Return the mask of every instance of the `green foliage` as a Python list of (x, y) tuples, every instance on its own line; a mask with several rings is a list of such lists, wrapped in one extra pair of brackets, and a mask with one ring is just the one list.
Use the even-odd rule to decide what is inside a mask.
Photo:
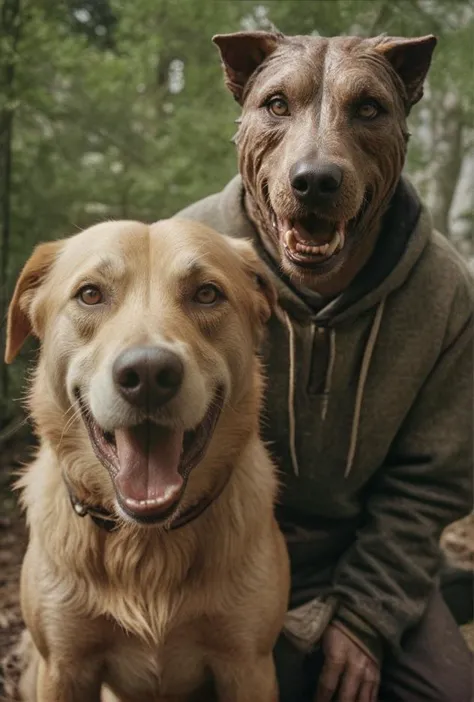
[[(17, 272), (37, 242), (67, 235), (104, 218), (137, 218), (150, 221), (171, 215), (186, 204), (221, 188), (236, 171), (235, 155), (232, 141), (238, 109), (223, 86), (217, 51), (210, 39), (214, 33), (275, 26), (288, 33), (315, 33), (330, 35), (345, 33), (414, 35), (436, 32), (442, 39), (431, 74), (432, 95), (452, 91), (461, 106), (461, 119), (472, 125), (474, 86), (472, 75), (474, 12), (473, 0), (284, 0), (260, 2), (245, 0), (68, 0), (63, 3), (46, 0), (23, 0), (19, 14), (20, 36), (16, 46), (4, 31), (0, 36), (1, 64), (14, 67), (14, 80), (9, 90), (2, 86), (0, 110), (13, 112), (13, 163), (10, 202), (11, 240), (5, 292), (10, 293)], [(426, 168), (430, 155), (422, 140), (414, 141), (410, 166), (413, 171)], [(418, 107), (412, 119), (415, 127), (424, 121)], [(17, 397), (20, 378), (16, 377), (9, 393)]]

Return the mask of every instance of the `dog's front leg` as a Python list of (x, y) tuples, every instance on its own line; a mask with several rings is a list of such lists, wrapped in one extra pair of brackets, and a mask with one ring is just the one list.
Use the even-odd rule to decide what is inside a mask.
[(84, 665), (80, 667), (76, 663), (72, 666), (67, 666), (64, 662), (58, 663), (53, 660), (46, 661), (41, 659), (38, 670), (37, 691), (37, 702), (101, 702), (101, 683), (100, 670), (96, 666), (88, 665), (88, 661), (84, 661)]
[(218, 702), (266, 702), (278, 702), (278, 691), (275, 668), (272, 653), (267, 656), (256, 659), (219, 660), (213, 667), (217, 692)]

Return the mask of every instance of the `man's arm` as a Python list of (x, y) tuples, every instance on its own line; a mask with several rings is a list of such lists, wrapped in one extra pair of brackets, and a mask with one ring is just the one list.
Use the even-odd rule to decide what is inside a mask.
[(473, 347), (474, 325), (470, 292), (464, 287), (454, 304), (443, 350), (410, 411), (385, 463), (371, 485), (366, 504), (366, 522), (354, 544), (341, 560), (335, 574), (334, 591), (340, 603), (336, 619), (356, 634), (375, 656), (380, 656), (380, 642), (397, 647), (404, 632), (421, 619), (440, 564), (439, 538), (444, 527), (472, 509), (473, 439)]

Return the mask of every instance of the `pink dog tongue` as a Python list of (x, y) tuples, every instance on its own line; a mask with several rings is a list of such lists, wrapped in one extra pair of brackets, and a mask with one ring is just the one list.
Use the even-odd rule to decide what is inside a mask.
[(156, 502), (155, 507), (162, 502), (164, 506), (176, 497), (183, 483), (183, 479), (178, 471), (182, 449), (184, 435), (183, 431), (158, 426), (151, 423), (146, 423), (131, 428), (116, 430), (115, 438), (120, 468), (115, 480), (118, 489), (125, 500), (139, 501), (152, 500)]

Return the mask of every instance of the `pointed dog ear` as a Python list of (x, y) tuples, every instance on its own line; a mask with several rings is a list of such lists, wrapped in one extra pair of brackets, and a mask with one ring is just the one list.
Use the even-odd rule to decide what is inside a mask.
[(423, 97), (423, 85), (430, 66), (433, 52), (437, 43), (437, 39), (433, 34), (422, 37), (410, 38), (387, 37), (375, 47), (376, 51), (384, 56), (390, 63), (401, 79), (405, 87), (410, 108)]
[(257, 316), (259, 322), (262, 326), (267, 322), (277, 307), (278, 298), (276, 289), (272, 281), (269, 271), (256, 252), (250, 241), (242, 239), (231, 239), (232, 244), (239, 254), (244, 266), (245, 270), (252, 282), (254, 290), (254, 294)]
[(280, 33), (257, 31), (255, 32), (243, 32), (214, 36), (213, 41), (219, 48), (227, 86), (238, 103), (242, 104), (244, 91), (248, 80), (256, 69), (278, 46), (282, 42), (284, 35)]
[(7, 325), (7, 334), (5, 354), (5, 361), (8, 365), (14, 360), (28, 336), (32, 333), (39, 336), (32, 317), (32, 307), (38, 290), (54, 262), (61, 247), (61, 242), (56, 241), (38, 245), (20, 273), (8, 310)]

